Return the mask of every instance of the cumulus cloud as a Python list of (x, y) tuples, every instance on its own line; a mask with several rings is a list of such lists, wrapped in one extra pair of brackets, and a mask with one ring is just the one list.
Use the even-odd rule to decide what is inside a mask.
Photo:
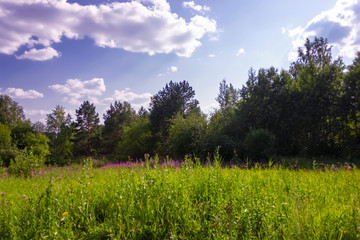
[(130, 103), (135, 109), (139, 109), (141, 106), (148, 107), (150, 103), (150, 99), (153, 95), (151, 93), (147, 93), (139, 94), (132, 92), (130, 88), (125, 88), (125, 90), (115, 90), (113, 95), (109, 98), (104, 99), (105, 102), (124, 101), (126, 101)]
[(244, 48), (239, 49), (236, 53), (236, 56), (240, 56), (240, 55), (245, 53), (245, 52)]
[(194, 1), (186, 1), (188, 2), (183, 2), (183, 4), (182, 4), (184, 8), (190, 8), (196, 11), (201, 12), (210, 11), (210, 7), (206, 6), (207, 5), (202, 6), (200, 5), (196, 5)]
[[(87, 37), (93, 39), (96, 45), (103, 47), (118, 48), (133, 52), (147, 53), (151, 55), (163, 53), (174, 53), (179, 56), (189, 57), (201, 44), (200, 40), (206, 34), (216, 32), (216, 21), (207, 17), (196, 15), (187, 22), (176, 14), (171, 11), (169, 3), (165, 0), (133, 0), (129, 2), (115, 2), (96, 5), (87, 5), (83, 6), (76, 3), (69, 3), (65, 0), (0, 0), (0, 53), (11, 55), (16, 53), (23, 45), (30, 49), (18, 57), (19, 59), (45, 60), (60, 56), (58, 52), (51, 47), (54, 43), (59, 43), (64, 36), (70, 39), (79, 39)], [(35, 49), (35, 46), (43, 48), (39, 50)]]
[(213, 58), (216, 56), (213, 54), (209, 54), (208, 57)]
[(38, 61), (44, 61), (49, 60), (55, 57), (59, 57), (61, 55), (56, 50), (50, 47), (46, 47), (48, 48), (38, 49), (36, 49), (34, 48), (28, 51), (26, 51), (21, 55), (20, 56), (16, 56), (17, 59), (28, 59)]
[(298, 48), (303, 46), (307, 38), (312, 39), (314, 36), (327, 38), (329, 43), (337, 50), (340, 56), (354, 58), (356, 53), (360, 48), (360, 1), (356, 0), (338, 0), (333, 8), (327, 11), (321, 13), (309, 21), (305, 27), (300, 26), (292, 29), (288, 29), (282, 28), (282, 32), (287, 33), (292, 39), (292, 49), (287, 57), (291, 61), (295, 60), (297, 56), (297, 52)]
[(0, 88), (0, 91), (1, 93), (9, 96), (14, 99), (30, 99), (43, 98), (44, 96), (43, 94), (35, 90), (30, 90), (24, 91), (23, 89), (15, 88), (8, 88), (4, 91), (2, 93)]
[(215, 102), (212, 102), (214, 103), (209, 103), (211, 104), (207, 105), (206, 106), (201, 108), (204, 113), (210, 116), (212, 114), (218, 109), (219, 109), (219, 103)]
[(85, 97), (97, 105), (99, 103), (98, 99), (94, 96), (101, 96), (106, 89), (105, 84), (103, 78), (92, 78), (94, 79), (83, 81), (76, 79), (68, 79), (64, 85), (58, 84), (52, 85), (48, 87), (58, 93), (65, 95), (63, 100), (71, 104), (78, 105), (82, 102), (79, 100)]

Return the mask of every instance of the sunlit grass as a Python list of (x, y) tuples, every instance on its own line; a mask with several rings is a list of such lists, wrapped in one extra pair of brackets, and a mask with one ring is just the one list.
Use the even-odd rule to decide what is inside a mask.
[(146, 162), (133, 165), (110, 166), (100, 169), (92, 169), (90, 165), (80, 169), (67, 167), (45, 172), (30, 179), (16, 178), (6, 176), (0, 177), (0, 239), (152, 239), (324, 239), (360, 239), (360, 219), (358, 207), (360, 203), (360, 170), (343, 168), (324, 170), (293, 170), (276, 165), (270, 168), (254, 167), (250, 169), (228, 168), (220, 168), (217, 164), (205, 166), (188, 161), (177, 165), (172, 162), (162, 165)]

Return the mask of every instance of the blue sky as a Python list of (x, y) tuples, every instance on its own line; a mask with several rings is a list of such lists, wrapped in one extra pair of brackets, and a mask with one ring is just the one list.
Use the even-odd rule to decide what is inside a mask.
[(342, 56), (347, 64), (351, 63), (356, 51), (360, 50), (360, 3), (356, 0), (274, 0), (270, 1), (266, 0), (200, 0), (190, 1), (170, 0), (145, 0), (123, 1), (100, 0), (0, 0), (0, 94), (8, 94), (23, 107), (27, 117), (34, 121), (44, 121), (48, 113), (57, 105), (61, 105), (75, 117), (74, 112), (85, 99), (94, 103), (101, 117), (114, 100), (130, 102), (135, 109), (148, 106), (151, 96), (163, 88), (170, 80), (177, 81), (187, 80), (195, 91), (201, 107), (205, 113), (210, 113), (218, 106), (215, 100), (218, 93), (219, 84), (224, 78), (230, 83), (239, 88), (246, 82), (249, 69), (267, 68), (273, 66), (279, 69), (287, 69), (296, 56), (296, 49), (303, 44), (307, 37), (311, 38), (315, 36), (328, 38), (333, 48), (333, 56)]

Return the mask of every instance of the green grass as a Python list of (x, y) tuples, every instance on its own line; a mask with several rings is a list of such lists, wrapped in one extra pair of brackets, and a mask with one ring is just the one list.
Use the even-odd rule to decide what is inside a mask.
[(343, 168), (332, 170), (292, 170), (279, 166), (264, 168), (255, 167), (251, 169), (223, 168), (216, 166), (202, 166), (189, 163), (177, 168), (146, 164), (128, 165), (119, 168), (92, 169), (88, 166), (83, 169), (60, 168), (29, 179), (1, 176), (0, 181), (0, 224), (0, 239), (360, 239), (360, 211), (360, 172), (357, 168), (350, 170)]

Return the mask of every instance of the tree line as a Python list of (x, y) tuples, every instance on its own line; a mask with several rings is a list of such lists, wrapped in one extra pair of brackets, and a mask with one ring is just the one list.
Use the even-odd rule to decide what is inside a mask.
[(260, 160), (278, 156), (329, 156), (341, 158), (360, 158), (360, 55), (359, 51), (351, 66), (345, 66), (341, 58), (333, 59), (327, 40), (322, 38), (316, 38), (312, 41), (307, 40), (303, 48), (299, 48), (297, 60), (292, 63), (288, 70), (279, 70), (273, 67), (249, 70), (248, 79), (241, 89), (235, 88), (224, 80), (220, 83), (217, 99), (220, 108), (207, 117), (201, 110), (193, 89), (187, 81), (177, 82), (170, 81), (165, 87), (152, 97), (149, 109), (142, 108), (137, 112), (132, 108), (130, 103), (114, 101), (103, 116), (104, 124), (100, 124), (100, 118), (93, 103), (85, 100), (76, 111), (75, 119), (65, 113), (65, 109), (58, 104), (46, 118), (46, 124), (33, 123), (25, 119), (22, 107), (6, 95), (0, 96), (0, 161), (7, 166), (22, 152), (37, 156), (50, 164), (66, 164), (73, 158), (87, 156), (103, 156), (114, 161), (122, 161), (141, 158), (147, 153), (182, 158), (188, 153), (204, 159), (219, 146), (221, 155), (227, 160), (248, 158)]

